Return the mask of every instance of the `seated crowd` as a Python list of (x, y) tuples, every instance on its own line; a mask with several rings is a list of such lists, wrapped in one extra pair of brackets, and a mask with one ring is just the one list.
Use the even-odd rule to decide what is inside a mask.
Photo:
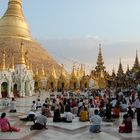
[[(30, 121), (34, 122), (30, 129), (32, 130), (36, 130), (47, 129), (46, 125), (47, 121), (47, 118), (52, 118), (53, 122), (59, 122), (72, 123), (75, 117), (79, 117), (79, 122), (84, 122), (89, 121), (90, 123), (90, 129), (89, 127), (90, 132), (96, 133), (101, 132), (101, 121), (112, 122), (119, 118), (120, 117), (120, 113), (125, 111), (127, 114), (124, 115), (122, 124), (119, 127), (119, 132), (122, 133), (131, 133), (132, 131), (132, 120), (134, 117), (134, 112), (131, 107), (131, 103), (128, 109), (124, 108), (122, 108), (122, 104), (126, 104), (125, 98), (121, 95), (115, 98), (109, 98), (109, 96), (105, 94), (101, 96), (100, 94), (96, 93), (89, 97), (89, 102), (87, 102), (87, 99), (74, 98), (72, 97), (68, 98), (64, 98), (60, 96), (55, 99), (51, 100), (47, 98), (42, 102), (39, 97), (36, 101), (32, 101), (31, 109), (25, 118), (22, 118), (19, 120), (24, 121)], [(3, 132), (10, 131), (14, 131), (18, 132), (20, 129), (11, 126), (7, 118), (6, 117), (6, 113), (2, 113), (0, 121), (0, 127)], [(10, 104), (11, 105), (10, 110), (10, 112), (16, 112), (16, 102), (14, 98), (13, 98)]]

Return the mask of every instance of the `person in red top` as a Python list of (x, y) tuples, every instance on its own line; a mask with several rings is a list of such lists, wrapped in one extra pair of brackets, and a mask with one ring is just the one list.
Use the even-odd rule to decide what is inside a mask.
[(2, 132), (6, 132), (10, 131), (13, 132), (11, 131), (19, 132), (20, 130), (20, 129), (10, 125), (10, 123), (6, 117), (6, 113), (2, 113), (0, 120), (0, 127)]
[(131, 133), (132, 131), (132, 121), (131, 117), (130, 117), (126, 114), (124, 114), (123, 118), (123, 122), (122, 123), (119, 127), (119, 133)]

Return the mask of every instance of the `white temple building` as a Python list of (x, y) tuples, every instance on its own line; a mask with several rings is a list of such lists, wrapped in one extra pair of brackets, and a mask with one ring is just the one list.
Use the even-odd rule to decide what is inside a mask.
[(11, 63), (11, 67), (6, 68), (6, 53), (4, 49), (2, 52), (2, 61), (0, 69), (0, 98), (5, 97), (21, 97), (30, 96), (34, 95), (34, 82), (32, 68), (29, 67), (29, 63), (27, 66), (27, 63), (25, 61), (23, 48), (23, 44), (21, 42), (20, 51), (19, 55), (20, 53), (19, 59), (15, 67), (14, 62), (14, 56), (12, 55), (10, 63)]

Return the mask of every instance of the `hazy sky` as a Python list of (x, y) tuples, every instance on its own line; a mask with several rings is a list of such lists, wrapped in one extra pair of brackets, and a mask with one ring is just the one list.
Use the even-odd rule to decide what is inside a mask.
[[(24, 14), (28, 23), (33, 37), (38, 40), (42, 42), (43, 46), (50, 52), (59, 63), (65, 63), (66, 67), (69, 68), (73, 62), (77, 62), (77, 64), (83, 63), (87, 64), (88, 69), (92, 69), (95, 65), (98, 53), (98, 42), (101, 41), (102, 45), (104, 60), (107, 67), (107, 71), (110, 71), (113, 67), (117, 70), (120, 58), (121, 58), (125, 70), (128, 63), (131, 67), (134, 61), (135, 55), (136, 50), (140, 51), (140, 0), (23, 0), (23, 6)], [(2, 16), (7, 6), (8, 0), (0, 0), (0, 16)]]

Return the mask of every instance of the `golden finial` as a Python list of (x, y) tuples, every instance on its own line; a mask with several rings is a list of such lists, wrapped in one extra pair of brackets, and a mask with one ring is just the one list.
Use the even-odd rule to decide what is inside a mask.
[(5, 47), (2, 52), (2, 67), (1, 65), (2, 70), (5, 70), (6, 68), (6, 60)]
[(25, 61), (23, 48), (23, 43), (21, 41), (20, 52), (19, 62), (17, 63), (21, 64), (25, 64)]

